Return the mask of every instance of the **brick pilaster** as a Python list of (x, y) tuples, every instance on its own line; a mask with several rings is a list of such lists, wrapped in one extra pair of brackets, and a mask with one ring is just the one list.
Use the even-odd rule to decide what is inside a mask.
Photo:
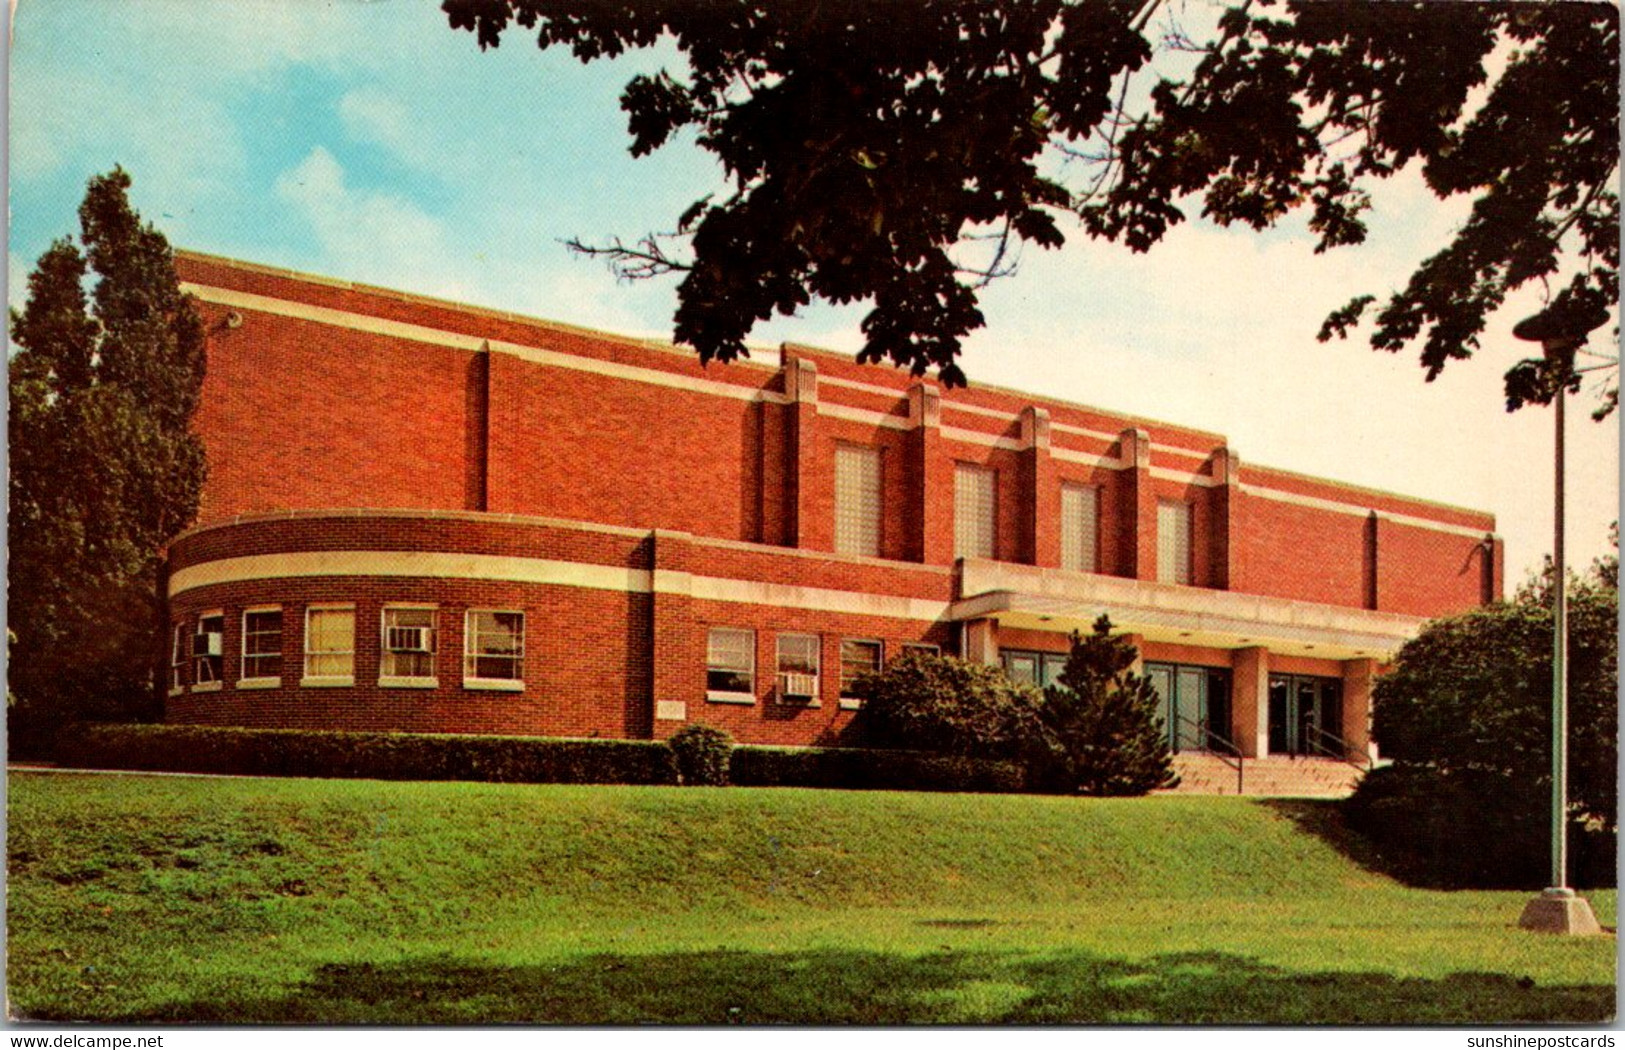
[(1022, 543), (1020, 556), (1023, 561), (1038, 566), (1058, 567), (1060, 563), (1060, 540), (1059, 536), (1060, 498), (1054, 463), (1051, 454), (1050, 413), (1042, 408), (1027, 405), (1020, 417), (1022, 492)]
[(910, 425), (908, 444), (908, 495), (912, 534), (910, 538), (909, 557), (926, 564), (949, 564), (953, 559), (953, 489), (952, 466), (943, 453), (940, 426), (940, 394), (935, 387), (918, 382), (910, 388), (908, 396)]
[(1211, 553), (1208, 586), (1223, 590), (1237, 589), (1242, 570), (1238, 563), (1239, 543), (1235, 542), (1244, 534), (1239, 517), (1242, 504), (1240, 497), (1240, 458), (1234, 451), (1226, 447), (1214, 451), (1212, 473), (1216, 484), (1211, 491), (1210, 504), (1212, 508)]
[(787, 502), (790, 507), (790, 545), (804, 549), (829, 550), (833, 544), (832, 499), (833, 477), (824, 477), (833, 469), (822, 454), (818, 434), (819, 401), (816, 363), (808, 358), (787, 358), (784, 363), (784, 384), (790, 412), (788, 420), (790, 435), (786, 450), (791, 465), (787, 473)]
[(1139, 428), (1127, 428), (1121, 432), (1119, 442), (1123, 467), (1122, 503), (1117, 540), (1124, 555), (1124, 575), (1133, 579), (1156, 580), (1157, 524), (1156, 500), (1150, 474), (1150, 439), (1146, 431)]
[(1375, 758), (1375, 748), (1371, 740), (1372, 690), (1376, 673), (1376, 661), (1372, 659), (1355, 659), (1343, 661), (1342, 696), (1342, 736), (1352, 751)]
[(695, 619), (691, 594), (691, 536), (686, 533), (657, 530), (650, 534), (648, 559), (651, 591), (648, 649), (651, 666), (651, 695), (648, 715), (654, 739), (666, 738), (699, 715), (704, 702), (705, 630)]

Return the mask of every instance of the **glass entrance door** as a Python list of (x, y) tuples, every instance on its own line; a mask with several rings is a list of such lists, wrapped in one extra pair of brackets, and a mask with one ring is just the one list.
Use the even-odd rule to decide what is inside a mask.
[(1336, 753), (1342, 734), (1341, 683), (1339, 679), (1296, 675), (1272, 675), (1269, 684), (1269, 749), (1271, 753), (1302, 755)]
[(1228, 672), (1218, 669), (1148, 662), (1143, 670), (1163, 703), (1163, 717), (1174, 751), (1209, 749), (1208, 729), (1225, 739), (1229, 737), (1230, 701)]

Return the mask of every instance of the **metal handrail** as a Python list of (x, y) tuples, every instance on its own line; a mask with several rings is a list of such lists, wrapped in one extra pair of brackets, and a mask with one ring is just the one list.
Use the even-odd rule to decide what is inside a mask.
[[(1344, 762), (1363, 772), (1368, 772), (1375, 766), (1368, 752), (1353, 747), (1339, 736), (1316, 725), (1310, 725), (1307, 742), (1309, 750)], [(1327, 746), (1327, 740), (1336, 746)]]
[(1236, 770), (1237, 778), (1237, 795), (1243, 794), (1245, 756), (1239, 747), (1227, 738), (1213, 730), (1208, 719), (1197, 720), (1175, 713), (1176, 729), (1173, 749), (1177, 754), (1179, 734), (1176, 727), (1182, 723), (1196, 729), (1205, 744), (1204, 750), (1215, 755), (1226, 765)]

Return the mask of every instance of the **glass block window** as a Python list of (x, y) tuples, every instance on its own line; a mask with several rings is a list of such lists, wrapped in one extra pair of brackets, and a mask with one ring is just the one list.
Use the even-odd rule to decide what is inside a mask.
[(995, 497), (997, 473), (992, 469), (959, 462), (955, 470), (955, 557), (993, 558), (995, 549)]
[(211, 611), (200, 616), (197, 631), (193, 639), (193, 681), (195, 685), (218, 684), (223, 678), (223, 651), (224, 613)]
[(1192, 558), (1192, 509), (1190, 504), (1168, 500), (1159, 500), (1157, 521), (1158, 535), (1158, 554), (1157, 577), (1159, 582), (1190, 585), (1193, 581)]
[(355, 613), (353, 607), (316, 607), (307, 609), (304, 677), (309, 678), (344, 678), (354, 676)]
[(881, 450), (842, 443), (836, 445), (835, 464), (834, 544), (837, 553), (878, 557), (881, 552), (882, 488)]
[(754, 694), (755, 638), (753, 630), (713, 627), (708, 632), (707, 671), (706, 687), (708, 692)]
[(851, 687), (856, 678), (863, 674), (878, 671), (882, 668), (883, 650), (883, 643), (879, 641), (844, 639), (841, 644), (841, 696), (852, 696)]
[(434, 662), (437, 646), (436, 611), (431, 608), (387, 607), (382, 612), (381, 664), (380, 675), (384, 677), (407, 678), (429, 678), (435, 675)]
[(1098, 489), (1093, 486), (1078, 484), (1063, 484), (1061, 491), (1061, 568), (1073, 571), (1098, 572), (1097, 556)]
[(521, 681), (523, 677), (524, 631), (524, 613), (518, 612), (469, 610), (465, 631), (465, 678), (501, 681)]
[(278, 679), (282, 672), (282, 611), (278, 609), (247, 609), (243, 615), (242, 660), (241, 677), (247, 679)]

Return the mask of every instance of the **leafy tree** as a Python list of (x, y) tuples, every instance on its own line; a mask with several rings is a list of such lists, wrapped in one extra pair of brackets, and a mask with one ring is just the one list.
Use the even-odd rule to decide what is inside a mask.
[[(1226, 9), (1213, 30), (1192, 34), (1155, 16), (1165, 0), (909, 0), (766, 4), (661, 0), (619, 5), (590, 0), (443, 0), (450, 24), (494, 48), (512, 23), (588, 62), (670, 39), (687, 68), (633, 77), (622, 96), (635, 156), (653, 151), (687, 128), (723, 164), (730, 192), (697, 200), (676, 222), (676, 234), (594, 247), (635, 278), (681, 271), (674, 335), (708, 360), (737, 357), (753, 324), (812, 301), (872, 301), (861, 356), (964, 382), (955, 360), (963, 335), (982, 325), (977, 289), (1010, 268), (1020, 244), (1061, 245), (1065, 220), (1141, 251), (1157, 243), (1199, 195), (1202, 213), (1216, 222), (1264, 228), (1305, 209), (1319, 251), (1364, 240), (1372, 184), (1417, 164), (1434, 194), (1471, 200), (1471, 219), (1377, 312), (1371, 345), (1392, 352), (1418, 343), (1428, 377), (1477, 348), (1488, 314), (1527, 281), (1560, 282), (1553, 307), (1575, 310), (1618, 302), (1618, 11), (1616, 5), (1257, 0)], [(1532, 364), (1508, 374), (1508, 407), (1550, 399), (1555, 383)], [(1329, 316), (1319, 336), (1346, 335), (1376, 298), (1367, 292)]]
[[(1402, 647), (1392, 670), (1377, 681), (1372, 732), (1392, 767), (1366, 778), (1351, 801), (1351, 818), (1422, 879), (1450, 884), (1525, 885), (1540, 881), (1547, 870), (1551, 779), (1552, 621), (1549, 573), (1519, 589), (1513, 601), (1430, 622), (1417, 637)], [(1617, 565), (1610, 560), (1571, 584), (1568, 610), (1569, 794), (1575, 836), (1583, 838), (1582, 829), (1611, 833), (1617, 826)]]
[(863, 739), (873, 746), (926, 751), (981, 758), (1027, 760), (1047, 756), (1050, 750), (1046, 728), (1039, 715), (1044, 696), (1032, 685), (1011, 680), (1000, 668), (932, 654), (908, 652), (879, 671), (863, 675), (853, 685), (854, 694), (865, 702), (860, 716)]
[(1060, 789), (1091, 795), (1142, 795), (1154, 790), (1176, 786), (1180, 780), (1173, 770), (1168, 733), (1160, 715), (1161, 702), (1149, 680), (1132, 672), (1138, 653), (1128, 638), (1112, 636), (1110, 620), (1103, 614), (1088, 637), (1074, 631), (1070, 654), (1057, 684), (1046, 689), (1041, 717), (1058, 746), (1058, 755), (1047, 776)]
[(25, 308), (10, 314), (14, 351), (9, 362), (9, 557), (8, 626), (12, 633), (9, 689), (18, 702), (10, 711), (14, 747), (61, 720), (77, 717), (126, 717), (151, 711), (162, 599), (157, 587), (160, 553), (168, 540), (194, 520), (205, 472), (204, 449), (190, 429), (205, 373), (203, 324), (178, 285), (168, 240), (133, 212), (127, 198), (130, 176), (118, 169), (91, 179), (79, 211), (83, 251), (68, 237), (51, 244), (30, 276)]

